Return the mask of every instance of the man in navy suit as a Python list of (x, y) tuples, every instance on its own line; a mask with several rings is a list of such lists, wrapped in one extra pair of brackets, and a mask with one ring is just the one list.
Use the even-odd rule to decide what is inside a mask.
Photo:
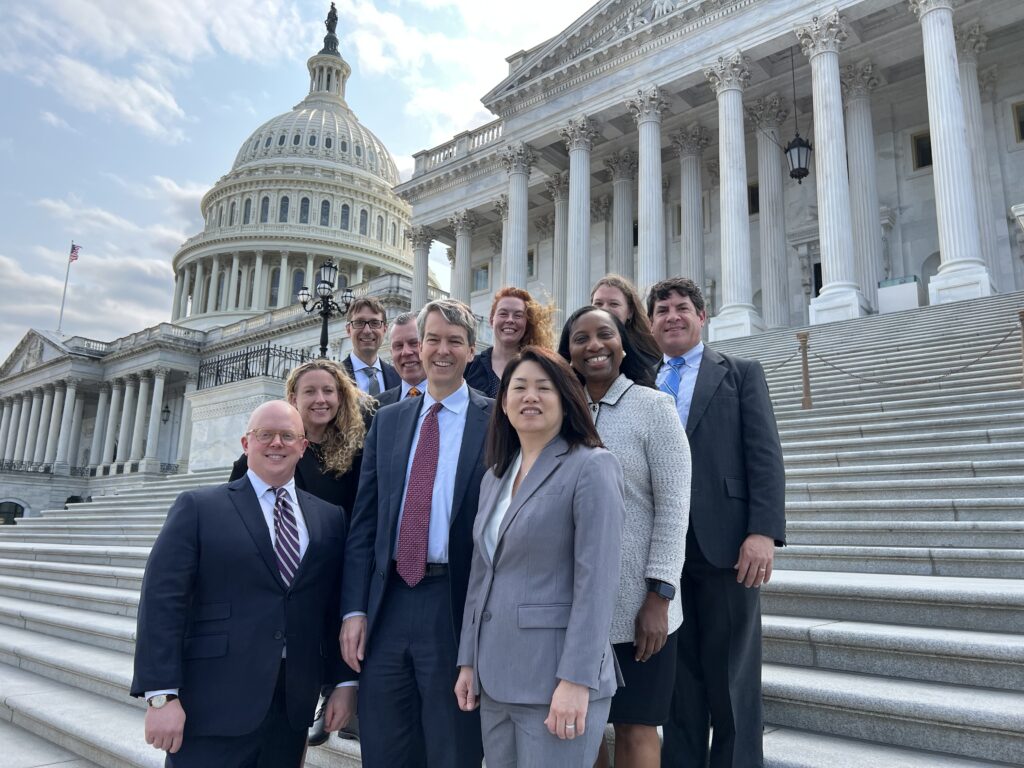
[(359, 700), (362, 758), (364, 768), (479, 768), (483, 756), (478, 712), (460, 712), (453, 692), (458, 671), (456, 663), (473, 548), (472, 534), (484, 464), (484, 444), (492, 401), (471, 390), (462, 378), (474, 353), (476, 319), (467, 305), (450, 299), (428, 303), (418, 315), (421, 358), (428, 382), (425, 394), (378, 410), (365, 443), (360, 483), (347, 546), (341, 600), (344, 622), (341, 635), (343, 657), (360, 675)]
[(294, 487), (294, 469), (307, 445), (299, 412), (285, 401), (271, 401), (255, 409), (241, 442), (248, 459), (247, 475), (226, 485), (183, 492), (176, 500), (153, 547), (146, 567), (139, 608), (132, 696), (147, 698), (146, 742), (168, 753), (165, 765), (176, 768), (243, 767), (287, 768), (301, 766), (306, 739), (322, 685), (336, 686), (327, 703), (327, 730), (337, 730), (353, 715), (355, 703), (354, 673), (341, 661), (337, 647), (339, 587), (346, 533), (342, 510)]
[(352, 345), (352, 353), (344, 358), (341, 364), (359, 389), (375, 397), (386, 390), (399, 385), (401, 380), (393, 367), (379, 358), (378, 353), (387, 330), (387, 321), (385, 309), (379, 301), (371, 297), (364, 297), (355, 300), (349, 307), (347, 314), (347, 332)]

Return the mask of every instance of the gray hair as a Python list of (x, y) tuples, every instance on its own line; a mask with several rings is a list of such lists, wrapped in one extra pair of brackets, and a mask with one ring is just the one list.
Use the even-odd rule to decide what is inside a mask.
[(431, 301), (422, 308), (417, 317), (417, 329), (420, 339), (424, 337), (426, 319), (431, 312), (439, 312), (447, 323), (464, 328), (467, 333), (467, 341), (470, 346), (475, 346), (476, 338), (477, 320), (470, 307), (460, 301), (448, 298)]
[[(397, 327), (417, 322), (417, 315), (413, 312), (403, 312), (394, 318), (391, 322), (389, 330), (389, 339)], [(418, 331), (417, 335), (421, 337), (422, 333)]]

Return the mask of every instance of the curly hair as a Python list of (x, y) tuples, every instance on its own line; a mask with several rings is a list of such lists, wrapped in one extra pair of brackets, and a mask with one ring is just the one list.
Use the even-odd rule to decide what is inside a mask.
[(375, 408), (375, 401), (357, 388), (339, 364), (333, 361), (321, 358), (306, 362), (293, 369), (288, 376), (285, 387), (287, 400), (294, 405), (297, 395), (298, 383), (302, 376), (310, 371), (323, 370), (333, 377), (338, 391), (339, 405), (337, 413), (326, 429), (320, 446), (324, 471), (340, 477), (351, 468), (354, 458), (363, 448), (366, 432), (364, 412)]
[(553, 302), (542, 306), (528, 291), (515, 287), (507, 286), (498, 290), (494, 295), (488, 317), (493, 326), (493, 319), (499, 302), (502, 298), (511, 297), (523, 301), (526, 309), (526, 328), (520, 344), (521, 349), (527, 346), (537, 346), (552, 350), (555, 344), (555, 333), (554, 322), (557, 309)]

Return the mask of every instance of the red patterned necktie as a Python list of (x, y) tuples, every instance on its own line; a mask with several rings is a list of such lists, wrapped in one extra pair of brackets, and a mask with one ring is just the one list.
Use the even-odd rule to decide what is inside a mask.
[(433, 489), (439, 454), (439, 434), (438, 413), (443, 406), (438, 401), (429, 409), (421, 427), (407, 488), (399, 533), (397, 560), (397, 572), (410, 587), (416, 586), (423, 578), (425, 573), (429, 533), (429, 526)]
[(288, 500), (286, 488), (270, 488), (275, 493), (276, 499), (274, 510), (275, 550), (279, 571), (286, 585), (290, 586), (297, 570), (301, 559), (297, 523), (294, 513)]

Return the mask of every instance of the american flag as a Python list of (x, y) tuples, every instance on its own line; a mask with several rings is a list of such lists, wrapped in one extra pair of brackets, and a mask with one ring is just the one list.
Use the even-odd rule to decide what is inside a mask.
[(72, 262), (77, 261), (79, 257), (79, 252), (82, 246), (72, 243), (69, 257), (69, 261)]

